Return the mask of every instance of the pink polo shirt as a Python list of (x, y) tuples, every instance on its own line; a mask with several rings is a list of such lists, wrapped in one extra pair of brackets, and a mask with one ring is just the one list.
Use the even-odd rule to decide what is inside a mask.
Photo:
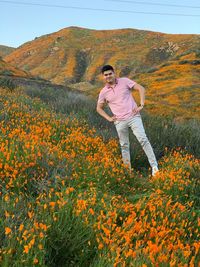
[(113, 89), (108, 83), (100, 92), (98, 100), (98, 103), (107, 103), (109, 106), (114, 116), (115, 115), (117, 119), (118, 120), (125, 120), (132, 116), (133, 114), (133, 109), (137, 107), (137, 105), (133, 97), (130, 89), (136, 84), (136, 82), (124, 77), (125, 78), (117, 78), (116, 80), (116, 84)]

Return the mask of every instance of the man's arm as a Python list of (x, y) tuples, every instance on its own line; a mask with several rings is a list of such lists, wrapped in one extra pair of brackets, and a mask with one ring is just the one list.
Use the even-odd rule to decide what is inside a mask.
[(115, 116), (111, 117), (103, 110), (104, 104), (105, 103), (97, 103), (97, 106), (96, 111), (103, 117), (110, 122), (114, 122), (116, 120)]
[(136, 83), (133, 87), (133, 89), (137, 90), (138, 92), (139, 90), (140, 100), (140, 106), (143, 107), (144, 106), (145, 98), (145, 88), (139, 84)]

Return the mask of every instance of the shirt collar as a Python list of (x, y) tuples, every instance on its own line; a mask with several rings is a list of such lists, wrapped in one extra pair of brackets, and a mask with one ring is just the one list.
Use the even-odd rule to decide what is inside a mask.
[(113, 85), (111, 85), (107, 83), (106, 86), (109, 90), (109, 88), (114, 88), (118, 83), (118, 78), (115, 79), (115, 84)]

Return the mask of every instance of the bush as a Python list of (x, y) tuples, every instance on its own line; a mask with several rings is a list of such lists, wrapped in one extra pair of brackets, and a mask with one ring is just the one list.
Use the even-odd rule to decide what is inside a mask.
[(9, 76), (13, 74), (12, 71), (8, 70), (2, 70), (0, 73), (1, 75), (5, 75)]
[(9, 89), (9, 91), (13, 91), (16, 87), (16, 86), (12, 80), (11, 78), (0, 78), (0, 87), (4, 88), (5, 89)]

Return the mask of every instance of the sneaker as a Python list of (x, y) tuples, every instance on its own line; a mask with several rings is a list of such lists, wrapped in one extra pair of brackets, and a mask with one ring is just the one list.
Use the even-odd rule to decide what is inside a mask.
[(157, 172), (158, 174), (159, 170), (157, 166), (153, 166), (155, 167), (152, 167), (152, 176), (155, 176), (156, 174)]

